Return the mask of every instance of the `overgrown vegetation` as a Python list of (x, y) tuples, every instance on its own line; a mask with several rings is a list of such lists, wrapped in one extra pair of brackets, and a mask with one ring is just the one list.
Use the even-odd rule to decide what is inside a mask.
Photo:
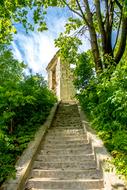
[(28, 142), (33, 139), (36, 131), (39, 127), (45, 120), (48, 115), (50, 110), (54, 103), (55, 103), (56, 99), (52, 93), (47, 89), (46, 83), (41, 75), (37, 74), (35, 75), (31, 74), (27, 75), (27, 76), (23, 74), (25, 67), (24, 63), (20, 63), (12, 57), (12, 53), (8, 50), (4, 48), (0, 47), (0, 107), (0, 184), (6, 179), (11, 177), (15, 175), (15, 171), (14, 164), (21, 154), (23, 150), (27, 147)]
[[(114, 162), (119, 172), (127, 176), (127, 123), (127, 66), (126, 57), (122, 57), (126, 51), (127, 31), (127, 0), (107, 0), (103, 1), (99, 0), (92, 1), (86, 0), (81, 1), (79, 0), (49, 0), (37, 1), (25, 0), (21, 1), (15, 0), (0, 0), (0, 12), (1, 16), (0, 25), (0, 44), (10, 43), (12, 39), (12, 34), (17, 32), (14, 23), (21, 23), (28, 30), (32, 30), (38, 26), (38, 30), (42, 31), (47, 29), (45, 18), (46, 12), (49, 7), (63, 7), (72, 13), (65, 26), (66, 30), (59, 37), (55, 42), (56, 46), (60, 48), (59, 55), (71, 64), (76, 62), (76, 67), (75, 74), (76, 78), (75, 83), (79, 93), (77, 96), (83, 108), (89, 115), (92, 122), (92, 126), (95, 128), (114, 158)], [(26, 144), (33, 135), (37, 128), (35, 124), (39, 124), (44, 121), (51, 107), (56, 100), (52, 94), (48, 90), (42, 76), (38, 75), (23, 76), (23, 72), (25, 65), (14, 60), (10, 52), (1, 50), (0, 59), (0, 143), (1, 147), (0, 160), (0, 183), (14, 171), (13, 164), (26, 146)], [(78, 48), (86, 34), (89, 39), (92, 48), (89, 52), (78, 55)], [(29, 19), (29, 14), (31, 10), (31, 19)]]
[(77, 96), (83, 109), (89, 117), (89, 118), (92, 123), (92, 127), (97, 131), (99, 136), (103, 139), (105, 145), (110, 152), (114, 159), (113, 161), (119, 173), (124, 174), (127, 178), (127, 64), (124, 58), (116, 67), (113, 60), (108, 56), (106, 65), (108, 62), (112, 63), (112, 67), (105, 69), (103, 73), (98, 76), (96, 76), (92, 66), (92, 64), (90, 64), (91, 60), (90, 56), (86, 53), (79, 56), (79, 60), (77, 64), (77, 67), (75, 71), (76, 79), (75, 84), (80, 93)]

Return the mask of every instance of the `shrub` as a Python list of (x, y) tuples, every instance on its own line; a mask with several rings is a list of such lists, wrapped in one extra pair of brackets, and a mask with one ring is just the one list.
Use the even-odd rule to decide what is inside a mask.
[(43, 124), (45, 120), (48, 115), (51, 108), (57, 100), (53, 93), (48, 90), (46, 83), (41, 75), (37, 74), (33, 75), (24, 76), (23, 72), (26, 66), (22, 63), (20, 63), (14, 59), (10, 51), (8, 50), (2, 50), (0, 56), (0, 148), (0, 184), (5, 180), (15, 175), (15, 168), (14, 166), (16, 161), (19, 157), (24, 149), (26, 148), (29, 141), (33, 138), (35, 133), (41, 124)]
[[(114, 162), (119, 172), (127, 176), (127, 162), (127, 121), (127, 69), (127, 65), (125, 62), (121, 62), (117, 67), (113, 66), (110, 68), (105, 69), (103, 73), (98, 76), (92, 76), (89, 81), (87, 85), (84, 89), (81, 89), (79, 94), (77, 97), (79, 100), (82, 107), (89, 117), (92, 122), (92, 127), (94, 127), (97, 131), (99, 135), (103, 140), (106, 146), (113, 156), (114, 158)], [(85, 78), (85, 70), (84, 73), (82, 72)]]

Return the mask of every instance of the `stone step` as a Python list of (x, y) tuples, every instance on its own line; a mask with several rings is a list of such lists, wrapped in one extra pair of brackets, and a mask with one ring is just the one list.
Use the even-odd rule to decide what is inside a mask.
[[(71, 107), (73, 108), (60, 106), (58, 110), (57, 109), (57, 114), (64, 114), (69, 113), (69, 115), (72, 115), (73, 114), (77, 117), (79, 113), (78, 114), (78, 110), (77, 107)], [(71, 112), (70, 113), (70, 111), (71, 111)], [(76, 113), (77, 113), (77, 114), (76, 115)]]
[(79, 116), (77, 117), (73, 115), (69, 115), (69, 113), (65, 114), (58, 114), (56, 118), (55, 117), (54, 122), (66, 123), (69, 122), (67, 123), (72, 123), (73, 120), (73, 123), (81, 123), (80, 117)]
[(67, 147), (71, 146), (74, 147), (72, 146), (76, 147), (76, 146), (88, 144), (88, 140), (85, 140), (81, 141), (83, 140), (79, 141), (63, 141), (65, 142), (62, 141), (60, 142), (56, 140), (51, 141), (50, 139), (46, 139), (43, 143), (42, 141), (42, 147), (44, 145), (56, 147), (54, 146), (58, 147), (56, 146), (61, 147)]
[(70, 127), (72, 128), (67, 128), (66, 126), (65, 130), (63, 126), (63, 128), (59, 127), (52, 127), (47, 130), (51, 132), (53, 131), (60, 132), (62, 132), (60, 131), (67, 132), (83, 132), (84, 130), (85, 129), (78, 127), (79, 128), (72, 127), (74, 128)]
[[(52, 189), (48, 189), (46, 188), (47, 189), (42, 189), (38, 188), (40, 189), (36, 188), (37, 189), (33, 188), (29, 188), (31, 189), (24, 189), (27, 190), (52, 190)], [(98, 188), (100, 189), (88, 189), (91, 190), (105, 190), (101, 188), (102, 189)], [(53, 189), (55, 190), (64, 190), (60, 188), (61, 189)], [(84, 190), (89, 190), (85, 188)], [(70, 189), (65, 189), (68, 190), (72, 190)]]
[(42, 141), (41, 145), (42, 144), (49, 144), (47, 143), (54, 145), (58, 143), (61, 145), (68, 144), (85, 144), (89, 143), (88, 140), (89, 139), (76, 139), (78, 138), (74, 139), (76, 138), (70, 139), (64, 139), (63, 141), (62, 137), (60, 141), (60, 139), (53, 139), (45, 138), (45, 141)]
[[(57, 120), (58, 121), (62, 121), (60, 120), (61, 118), (64, 119), (66, 118), (65, 122), (66, 121), (69, 121), (69, 119), (74, 120), (76, 122), (81, 122), (80, 117), (80, 116), (77, 111), (77, 113), (70, 114), (70, 113), (66, 111), (64, 112), (59, 113), (61, 112), (57, 112), (57, 114), (55, 118), (54, 117), (54, 121)], [(63, 121), (65, 120), (61, 120)]]
[[(79, 114), (78, 111), (77, 107), (72, 107), (71, 109), (70, 107), (63, 107), (63, 106), (60, 106), (59, 109), (57, 110), (57, 114), (61, 114), (64, 113), (64, 114), (66, 113), (69, 112), (69, 115), (73, 115), (71, 113), (73, 113), (74, 115), (76, 115), (76, 118), (78, 115), (76, 115), (76, 112)], [(72, 112), (72, 111), (74, 111)], [(70, 112), (71, 111), (71, 112)]]
[(88, 140), (86, 139), (81, 139), (83, 140), (77, 139), (79, 140), (75, 139), (69, 139), (65, 141), (61, 140), (61, 141), (57, 139), (45, 139), (45, 142), (42, 141), (42, 146), (44, 144), (48, 144), (46, 145), (51, 144), (54, 146), (59, 143), (60, 147), (62, 145), (71, 144), (69, 145), (73, 144), (77, 145), (76, 144), (78, 145), (79, 144), (87, 144), (88, 142)]
[(65, 141), (59, 141), (59, 139), (45, 139), (45, 141), (41, 143), (44, 144), (42, 143), (47, 144), (48, 144), (48, 143), (53, 145), (54, 144), (58, 144), (62, 145), (67, 144), (81, 144), (79, 143), (84, 144), (88, 143), (88, 140), (86, 139), (80, 140), (82, 139), (76, 140), (78, 139), (74, 140), (76, 139), (71, 140), (69, 139)]
[(98, 189), (103, 188), (103, 180), (95, 179), (89, 180), (85, 179), (71, 180), (53, 180), (49, 178), (50, 179), (46, 178), (32, 178), (34, 179), (29, 179), (28, 182), (27, 186), (32, 188), (49, 189), (62, 189), (79, 190), (94, 189)]
[(84, 131), (78, 110), (77, 106), (76, 104), (68, 105), (70, 103), (60, 104), (53, 120), (52, 125), (48, 130), (40, 146), (40, 151), (34, 160), (33, 167), (26, 186), (27, 187), (25, 190), (68, 190), (104, 190), (103, 183), (102, 177), (103, 178), (102, 172), (97, 169), (97, 166), (94, 153), (87, 137), (87, 133)]
[(70, 154), (68, 153), (73, 154), (75, 153), (75, 156), (78, 152), (79, 153), (83, 152), (81, 153), (87, 153), (88, 154), (92, 153), (92, 148), (91, 144), (86, 144), (80, 147), (76, 147), (72, 148), (73, 147), (67, 147), (65, 150), (64, 148), (62, 149), (58, 147), (56, 147), (52, 148), (52, 147), (48, 149), (47, 149), (44, 145), (42, 150), (41, 148), (41, 153), (56, 153), (60, 154), (65, 153)]
[(57, 126), (53, 126), (49, 129), (54, 130), (60, 130), (58, 131), (63, 130), (76, 130), (74, 129), (79, 130), (80, 129), (81, 130), (84, 128), (81, 126), (76, 126), (78, 125), (74, 126), (74, 125), (68, 127), (67, 125), (67, 127), (63, 126), (61, 126), (55, 125)]
[(48, 162), (46, 161), (51, 162), (62, 162), (64, 161), (69, 162), (73, 161), (72, 162), (74, 161), (83, 162), (87, 160), (94, 160), (94, 156), (95, 155), (91, 154), (86, 155), (88, 154), (82, 155), (67, 156), (63, 155), (61, 156), (55, 155), (57, 156), (53, 156), (47, 155), (49, 156), (45, 155), (40, 155), (40, 154), (36, 156), (38, 157), (35, 159), (43, 162)]
[(63, 150), (70, 148), (74, 149), (74, 148), (78, 149), (76, 148), (86, 148), (86, 147), (91, 145), (89, 143), (75, 144), (77, 143), (65, 144), (55, 144), (49, 143), (45, 143), (43, 144), (42, 145), (43, 149), (48, 149), (46, 150), (53, 149), (62, 149), (60, 150), (65, 149)]
[(68, 113), (64, 114), (66, 113), (57, 113), (57, 117), (55, 117), (53, 122), (55, 122), (68, 123), (66, 122), (73, 123), (71, 122), (76, 123), (81, 123), (80, 116), (75, 116), (77, 115), (73, 116), (75, 115), (71, 115)]
[(56, 116), (60, 114), (62, 115), (63, 113), (64, 115), (68, 113), (69, 116), (75, 115), (75, 117), (79, 117), (79, 113), (77, 108), (69, 109), (71, 108), (67, 108), (63, 107), (65, 108), (59, 107), (59, 108), (56, 113), (57, 113), (55, 117), (58, 118)]
[(53, 145), (51, 144), (47, 146), (46, 144), (43, 145), (42, 143), (42, 149), (44, 150), (48, 150), (48, 151), (52, 150), (61, 151), (59, 150), (63, 151), (66, 150), (64, 151), (71, 149), (69, 150), (73, 150), (77, 149), (83, 151), (87, 149), (91, 149), (93, 147), (88, 143), (86, 144), (82, 144), (75, 146), (77, 145), (73, 146), (67, 146), (69, 145), (64, 146), (59, 144)]
[(31, 174), (31, 178), (46, 178), (59, 179), (63, 180), (61, 179), (84, 179), (82, 178), (87, 179), (97, 179), (102, 178), (102, 173), (98, 170), (46, 170), (34, 169)]
[(68, 121), (69, 119), (69, 118), (74, 120), (75, 121), (79, 121), (80, 116), (79, 115), (77, 111), (76, 110), (77, 113), (70, 114), (69, 112), (65, 111), (60, 111), (62, 112), (57, 112), (57, 117), (54, 118), (54, 120), (62, 121), (59, 119), (63, 118), (61, 119), (65, 119), (65, 116)]
[[(71, 109), (68, 107), (59, 107), (59, 109), (57, 111), (57, 115), (62, 114), (67, 114), (68, 113), (71, 117), (72, 115), (72, 114), (76, 116), (77, 118), (79, 115), (78, 110), (75, 106), (75, 108), (71, 108)], [(77, 113), (77, 114), (76, 115), (76, 113)]]
[(83, 129), (65, 129), (67, 130), (63, 129), (59, 128), (61, 129), (50, 129), (49, 128), (48, 133), (57, 135), (58, 133), (58, 135), (61, 134), (84, 134), (85, 133)]
[(61, 116), (59, 115), (55, 120), (54, 118), (53, 124), (59, 123), (60, 124), (64, 124), (69, 125), (67, 124), (76, 125), (80, 125), (81, 123), (80, 117), (79, 116), (76, 120), (76, 118), (74, 119), (73, 115), (72, 117), (67, 115)]
[(45, 139), (56, 140), (60, 141), (58, 142), (64, 141), (68, 141), (75, 140), (73, 141), (80, 140), (86, 140), (87, 138), (87, 136), (86, 135), (80, 136), (82, 137), (76, 136), (78, 137), (72, 136), (65, 137), (61, 136), (62, 137), (58, 136), (55, 137), (54, 135), (54, 137), (49, 135), (50, 136), (46, 135)]
[[(58, 119), (60, 118), (60, 116), (64, 117), (65, 115), (67, 119), (72, 118), (72, 116), (74, 120), (79, 119), (79, 115), (78, 110), (76, 110), (71, 113), (70, 114), (70, 110), (65, 109), (67, 110), (62, 109), (64, 110), (58, 110), (55, 118)], [(76, 117), (73, 117), (74, 116)]]
[[(52, 190), (52, 189), (46, 189), (48, 188), (44, 189), (45, 188), (42, 189), (38, 188), (40, 189), (36, 188), (37, 189), (33, 188), (29, 188), (31, 189), (24, 189), (27, 190)], [(100, 189), (90, 189), (88, 190), (104, 190), (103, 188), (98, 188)], [(60, 189), (56, 188), (58, 189), (53, 189), (55, 190), (65, 190), (61, 188)], [(87, 187), (87, 189), (86, 188), (83, 190), (87, 190), (89, 189)], [(72, 190), (70, 189), (65, 189), (68, 190)]]
[(62, 126), (64, 125), (64, 127), (71, 126), (75, 126), (79, 127), (83, 125), (82, 124), (79, 118), (79, 120), (74, 120), (74, 119), (69, 117), (68, 120), (66, 116), (64, 118), (60, 118), (60, 116), (58, 121), (58, 119), (54, 120), (53, 125), (54, 126), (56, 124), (58, 124)]
[(62, 108), (61, 106), (61, 108), (57, 110), (57, 115), (66, 115), (72, 117), (74, 115), (76, 117), (78, 117), (79, 116), (78, 109), (74, 109), (64, 108), (66, 107)]
[(70, 139), (75, 138), (87, 138), (87, 134), (86, 133), (82, 134), (84, 133), (80, 134), (69, 134), (61, 133), (57, 134), (53, 133), (55, 134), (47, 133), (46, 136), (46, 138), (50, 138), (51, 136), (51, 140), (53, 138), (54, 139), (59, 138), (57, 139), (62, 138), (72, 138)]
[(77, 125), (70, 125), (70, 124), (65, 126), (64, 124), (62, 125), (56, 124), (52, 126), (52, 128), (63, 129), (61, 130), (66, 129), (64, 130), (71, 129), (82, 129), (82, 126), (80, 125), (81, 126)]
[(92, 154), (92, 147), (88, 146), (81, 148), (73, 148), (59, 149), (53, 148), (55, 149), (48, 149), (50, 150), (44, 149), (39, 152), (42, 154), (44, 154), (49, 155), (49, 154), (64, 155), (69, 155), (67, 154), (73, 155), (77, 155), (81, 154), (81, 152), (84, 154)]
[[(73, 120), (79, 119), (80, 115), (79, 116), (78, 110), (74, 110), (73, 113), (70, 113), (70, 110), (58, 110), (57, 113), (56, 117), (54, 118), (59, 119), (61, 115), (62, 116), (64, 117), (65, 115), (67, 119), (71, 118), (75, 119)], [(74, 116), (76, 117), (73, 117)]]
[(93, 159), (93, 161), (89, 160), (91, 161), (80, 162), (80, 163), (75, 161), (73, 162), (65, 162), (67, 161), (61, 162), (47, 162), (35, 161), (33, 165), (33, 169), (43, 169), (45, 170), (50, 169), (48, 170), (55, 169), (76, 169), (74, 170), (79, 169), (77, 170), (81, 169), (85, 169), (83, 170), (88, 169), (86, 170), (91, 169), (95, 169), (96, 167), (96, 163)]
[(80, 117), (76, 117), (73, 115), (68, 115), (68, 112), (65, 116), (65, 114), (60, 114), (57, 116), (58, 117), (54, 119), (54, 122), (67, 123), (75, 123), (73, 124), (77, 123), (79, 124), (80, 123), (81, 123)]
[(67, 119), (67, 116), (63, 117), (65, 118), (59, 117), (59, 120), (57, 119), (54, 120), (53, 125), (54, 127), (54, 124), (64, 125), (65, 127), (70, 126), (81, 126), (82, 124), (80, 120), (80, 118), (79, 118), (76, 120), (74, 120), (74, 119), (70, 117)]
[[(81, 127), (73, 126), (69, 126), (69, 125), (65, 127), (58, 125), (57, 125), (54, 127), (54, 125), (52, 129), (51, 127), (51, 130), (60, 131), (60, 132), (64, 130), (83, 130), (82, 125)], [(58, 128), (56, 130), (54, 128)]]
[[(71, 114), (69, 112), (65, 113), (59, 113), (61, 112), (57, 113), (57, 117), (54, 118), (54, 121), (65, 122), (69, 121), (73, 121), (79, 123), (77, 122), (81, 122), (80, 117), (77, 112), (76, 114), (75, 112), (75, 117), (74, 114), (69, 115)], [(77, 117), (76, 115), (77, 113)], [(62, 120), (61, 121), (61, 119), (62, 119)], [(65, 121), (65, 119), (66, 119), (66, 120)]]

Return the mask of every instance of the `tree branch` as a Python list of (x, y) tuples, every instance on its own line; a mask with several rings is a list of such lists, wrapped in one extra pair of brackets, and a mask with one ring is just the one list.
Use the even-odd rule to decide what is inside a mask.
[(99, 0), (95, 0), (96, 13), (98, 21), (100, 32), (101, 33), (102, 45), (103, 52), (105, 53), (106, 45), (106, 35), (104, 27), (104, 23), (103, 23), (101, 14), (100, 1)]
[(94, 59), (95, 64), (95, 68), (97, 72), (103, 71), (102, 70), (103, 68), (100, 55), (98, 44), (97, 40), (97, 36), (93, 21), (93, 19), (89, 4), (88, 0), (83, 0), (84, 2), (86, 12), (88, 21), (90, 26), (88, 27), (90, 35), (91, 41), (91, 46)]
[(80, 4), (78, 0), (76, 0), (76, 2), (78, 6), (84, 20), (87, 25), (88, 27), (89, 25), (89, 23), (86, 18), (84, 14)]
[(113, 54), (115, 49), (115, 48), (118, 41), (118, 40), (120, 29), (122, 18), (122, 12), (121, 14), (119, 24), (118, 26), (116, 39), (113, 49)]
[(112, 31), (113, 18), (114, 16), (114, 1), (112, 0), (110, 0), (110, 5), (109, 18), (109, 24)]
[(117, 65), (118, 64), (123, 55), (124, 52), (126, 47), (127, 35), (127, 19), (123, 14), (122, 23), (121, 34), (120, 43), (117, 53), (115, 57), (115, 61)]
[(73, 12), (82, 18), (84, 17), (78, 12), (70, 7), (68, 3), (67, 4), (66, 0), (63, 0), (64, 4)]
[(120, 9), (121, 11), (123, 8), (123, 7), (118, 0), (115, 0), (115, 1), (117, 5)]
[(112, 44), (112, 31), (113, 25), (114, 11), (114, 0), (110, 0), (109, 3), (109, 32), (108, 30), (109, 33), (107, 41), (107, 45), (109, 48), (108, 47), (109, 52), (108, 53), (110, 52), (110, 54), (113, 58)]
[(110, 55), (113, 56), (112, 49), (111, 38), (112, 30), (113, 20), (113, 16), (114, 4), (112, 0), (105, 0), (105, 7), (106, 11), (105, 28), (104, 26), (105, 30), (106, 42), (106, 46), (105, 53)]
[(106, 14), (106, 23), (105, 28), (106, 26), (105, 30), (106, 28), (106, 34), (108, 32), (109, 26), (109, 11), (108, 2), (109, 1), (105, 0)]
[(85, 31), (88, 30), (87, 26), (82, 26), (81, 28), (74, 32), (71, 36), (75, 36), (82, 35), (80, 36), (84, 35)]

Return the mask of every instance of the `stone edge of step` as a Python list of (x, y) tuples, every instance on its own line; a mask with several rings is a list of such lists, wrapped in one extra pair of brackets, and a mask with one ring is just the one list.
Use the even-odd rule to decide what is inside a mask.
[(103, 172), (104, 184), (104, 190), (108, 190), (119, 189), (126, 190), (127, 188), (127, 182), (123, 176), (119, 175), (116, 174), (116, 170), (114, 165), (110, 163), (112, 158), (110, 154), (109, 154), (102, 141), (97, 135), (95, 131), (90, 126), (90, 124), (82, 109), (80, 105), (78, 105), (78, 108), (80, 116), (84, 130), (87, 133), (88, 137), (88, 141), (92, 144), (92, 148), (94, 152), (95, 156), (95, 159), (97, 163), (97, 169), (101, 170)]
[[(39, 189), (35, 188), (37, 189), (33, 188), (29, 190), (46, 190), (44, 189)], [(91, 190), (97, 190), (99, 189), (88, 189)], [(56, 190), (63, 190), (61, 189), (53, 189)], [(104, 190), (102, 187), (101, 189), (98, 190)], [(45, 189), (48, 190), (53, 190), (51, 189)], [(72, 190), (70, 189), (65, 189), (68, 190)]]
[(33, 186), (33, 184), (35, 188), (41, 188), (43, 187), (45, 189), (50, 188), (54, 189), (55, 188), (59, 189), (57, 188), (65, 189), (63, 190), (70, 188), (71, 190), (74, 189), (85, 189), (87, 190), (91, 188), (98, 188), (98, 190), (101, 188), (103, 188), (103, 180), (101, 179), (79, 179), (75, 180), (77, 179), (69, 180), (55, 180), (43, 178), (44, 179), (40, 178), (32, 178), (34, 179), (29, 179), (27, 185), (28, 188)]
[(40, 128), (35, 135), (35, 136), (34, 140), (29, 143), (27, 148), (24, 151), (20, 158), (17, 162), (15, 166), (16, 170), (16, 175), (15, 179), (11, 179), (6, 181), (2, 186), (0, 189), (1, 190), (19, 190), (23, 189), (24, 184), (30, 171), (30, 169), (36, 154), (39, 148), (40, 143), (43, 137), (47, 131), (51, 124), (54, 116), (59, 105), (60, 101), (56, 103), (55, 103), (50, 112), (49, 116), (48, 116), (46, 121)]

